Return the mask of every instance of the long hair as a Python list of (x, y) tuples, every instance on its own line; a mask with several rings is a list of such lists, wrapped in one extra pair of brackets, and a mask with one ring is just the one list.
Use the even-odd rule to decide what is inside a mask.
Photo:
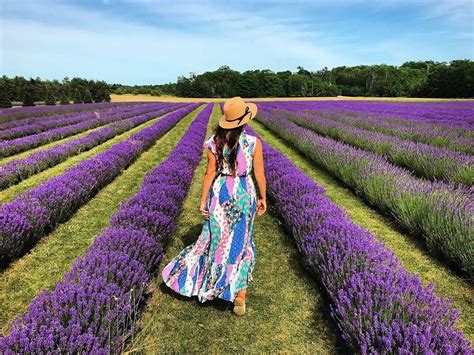
[(235, 176), (236, 168), (236, 164), (238, 148), (238, 144), (239, 138), (242, 132), (245, 125), (242, 125), (235, 128), (229, 129), (225, 129), (217, 125), (215, 129), (214, 136), (214, 140), (216, 144), (217, 160), (218, 171), (222, 167), (224, 158), (223, 153), (224, 145), (225, 147), (226, 143), (229, 148), (229, 164), (232, 172)]

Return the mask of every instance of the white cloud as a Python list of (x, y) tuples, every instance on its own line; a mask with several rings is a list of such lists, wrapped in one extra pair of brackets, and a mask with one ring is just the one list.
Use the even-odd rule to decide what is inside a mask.
[[(36, 73), (44, 78), (59, 71), (70, 76), (74, 73), (78, 75), (102, 77), (109, 81), (146, 82), (161, 82), (175, 79), (178, 75), (189, 72), (201, 72), (227, 64), (239, 70), (259, 68), (288, 69), (288, 61), (314, 68), (329, 64), (340, 64), (338, 57), (328, 49), (306, 41), (307, 33), (292, 31), (290, 27), (273, 23), (253, 14), (244, 12), (224, 12), (201, 5), (183, 6), (178, 5), (161, 9), (160, 15), (178, 16), (183, 23), (194, 18), (204, 18), (206, 22), (214, 22), (218, 30), (208, 35), (152, 26), (141, 25), (106, 17), (96, 11), (89, 11), (63, 4), (44, 3), (20, 3), (21, 9), (31, 15), (29, 20), (18, 18), (2, 19), (3, 36), (2, 49), (4, 60), (2, 71), (9, 73)], [(52, 14), (61, 20), (59, 24), (43, 20)], [(150, 73), (143, 72), (146, 67)]]
[[(304, 6), (350, 6), (366, 4), (383, 7), (395, 6), (408, 0), (390, 0), (386, 2), (373, 2), (365, 0), (324, 0), (316, 5), (312, 2), (298, 1), (299, 8), (294, 11), (284, 11), (288, 7), (297, 5), (284, 1), (270, 1), (265, 8), (253, 9), (253, 2), (225, 3), (188, 1), (128, 1), (129, 5), (156, 18), (155, 23), (144, 24), (113, 16), (98, 9), (85, 9), (79, 6), (53, 0), (35, 1), (2, 2), (4, 9), (8, 8), (9, 16), (1, 16), (1, 72), (10, 75), (38, 76), (45, 78), (57, 78), (74, 75), (125, 83), (157, 83), (175, 80), (178, 75), (215, 69), (224, 64), (238, 70), (269, 68), (273, 70), (295, 70), (298, 64), (310, 69), (318, 69), (324, 66), (367, 64), (379, 62), (382, 56), (394, 64), (423, 56), (424, 48), (417, 45), (420, 41), (394, 33), (392, 38), (377, 41), (369, 47), (357, 46), (361, 40), (356, 33), (345, 33), (337, 30), (328, 31), (332, 18), (325, 19), (323, 23), (310, 23), (311, 19), (304, 16)], [(462, 20), (461, 12), (466, 6), (466, 1), (456, 1), (457, 6), (446, 0), (436, 3), (426, 0), (419, 0), (418, 5), (427, 7), (426, 18), (441, 16), (444, 10), (457, 15), (451, 15), (450, 20)], [(425, 60), (440, 53), (432, 46), (425, 50)], [(118, 2), (113, 0), (103, 0), (104, 8), (113, 7)], [(459, 40), (464, 40), (468, 30), (458, 33)], [(161, 24), (160, 19), (172, 22), (173, 26)], [(324, 19), (324, 10), (320, 17)], [(179, 28), (180, 23), (185, 29)]]

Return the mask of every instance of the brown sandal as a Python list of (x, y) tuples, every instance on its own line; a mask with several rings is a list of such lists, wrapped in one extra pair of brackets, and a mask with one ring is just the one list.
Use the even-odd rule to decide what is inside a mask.
[(241, 316), (244, 314), (245, 314), (246, 308), (245, 299), (241, 297), (237, 296), (234, 301), (234, 306), (233, 310), (234, 314)]

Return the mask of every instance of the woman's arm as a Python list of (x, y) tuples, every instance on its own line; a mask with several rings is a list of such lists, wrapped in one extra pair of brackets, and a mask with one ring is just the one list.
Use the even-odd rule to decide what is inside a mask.
[(254, 174), (257, 184), (259, 193), (259, 197), (257, 203), (257, 214), (260, 216), (265, 213), (267, 207), (266, 204), (266, 180), (264, 170), (263, 152), (261, 140), (257, 137), (256, 145), (253, 156), (253, 166)]
[(201, 199), (200, 210), (204, 217), (207, 219), (209, 218), (209, 212), (206, 207), (206, 204), (210, 188), (215, 177), (216, 173), (216, 159), (214, 155), (210, 150), (206, 148), (208, 160), (207, 167), (204, 178), (202, 186), (202, 195)]

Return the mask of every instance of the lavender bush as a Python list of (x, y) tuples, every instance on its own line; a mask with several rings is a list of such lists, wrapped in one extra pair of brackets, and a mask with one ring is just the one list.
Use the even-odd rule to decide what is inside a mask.
[(32, 175), (58, 164), (63, 161), (72, 156), (91, 149), (96, 146), (118, 135), (161, 115), (184, 106), (184, 104), (165, 104), (163, 108), (158, 109), (154, 111), (117, 122), (93, 132), (85, 136), (67, 142), (63, 144), (59, 144), (47, 149), (35, 152), (24, 158), (12, 160), (7, 163), (0, 166), (0, 189), (3, 189), (27, 178)]
[(0, 209), (0, 262), (9, 261), (20, 256), (26, 250), (36, 243), (41, 237), (53, 229), (57, 224), (65, 221), (81, 206), (112, 180), (146, 149), (184, 117), (198, 107), (201, 103), (194, 103), (169, 114), (152, 125), (116, 144), (107, 150), (70, 168), (60, 176), (49, 179), (38, 186), (19, 195), (11, 202), (2, 205)]
[(342, 100), (336, 101), (316, 101), (294, 102), (295, 106), (304, 107), (308, 109), (316, 111), (339, 112), (344, 112), (350, 115), (369, 115), (380, 118), (382, 120), (395, 120), (398, 122), (411, 122), (432, 124), (445, 127), (460, 132), (461, 129), (468, 130), (472, 134), (472, 123), (474, 123), (474, 105), (472, 101), (465, 101), (454, 104), (450, 102), (394, 102)]
[(150, 112), (163, 107), (162, 103), (157, 104), (152, 104), (141, 106), (127, 107), (114, 110), (105, 114), (101, 117), (71, 125), (64, 127), (60, 127), (43, 132), (15, 139), (4, 141), (0, 141), (0, 157), (4, 157), (28, 150), (47, 143), (58, 140), (98, 127), (123, 119)]
[[(463, 152), (469, 154), (474, 154), (474, 132), (472, 127), (467, 127), (461, 128), (416, 120), (404, 119), (379, 115), (377, 113), (360, 111), (354, 112), (341, 106), (346, 104), (343, 102), (333, 101), (331, 105), (325, 102), (325, 104), (316, 106), (312, 103), (298, 102), (269, 102), (264, 105), (269, 108), (286, 110), (294, 112), (303, 112), (307, 114), (314, 115), (353, 126), (365, 130), (379, 132), (384, 134), (398, 137), (407, 140), (429, 144), (438, 147), (445, 147), (451, 150)], [(413, 112), (408, 112), (409, 116)], [(474, 110), (472, 114), (474, 117)]]
[(306, 176), (289, 160), (279, 152), (263, 142), (263, 146), (268, 193), (283, 218), (284, 224), (294, 237), (297, 247), (303, 256), (304, 264), (323, 285), (329, 297), (331, 313), (348, 347), (356, 353), (389, 354), (395, 353), (404, 354), (416, 353), (431, 354), (471, 354), (471, 345), (453, 328), (460, 312), (451, 308), (449, 301), (435, 296), (433, 285), (423, 286), (418, 276), (412, 275), (402, 268), (393, 253), (370, 233), (347, 219), (343, 211), (330, 201), (325, 194), (325, 189)]
[(42, 116), (48, 116), (53, 114), (77, 112), (80, 111), (95, 110), (97, 109), (108, 108), (130, 106), (143, 104), (146, 102), (102, 102), (104, 103), (82, 104), (59, 105), (53, 106), (17, 107), (0, 109), (0, 122), (5, 123), (15, 121), (23, 121), (27, 122), (31, 119)]
[(105, 229), (94, 241), (84, 257), (78, 259), (70, 271), (65, 276), (65, 280), (58, 283), (53, 291), (44, 290), (33, 300), (26, 313), (10, 324), (11, 332), (8, 336), (0, 336), (0, 352), (8, 354), (17, 353), (88, 353), (101, 354), (120, 353), (123, 349), (124, 339), (135, 331), (134, 324), (138, 311), (138, 303), (142, 300), (147, 286), (163, 255), (163, 241), (172, 235), (185, 197), (192, 181), (193, 173), (200, 160), (208, 122), (214, 104), (209, 104), (198, 115), (176, 147), (165, 161), (146, 175), (139, 192), (128, 201), (121, 204), (121, 208), (111, 219), (111, 226)]
[[(57, 115), (49, 116), (46, 120), (43, 116), (38, 122), (30, 124), (22, 125), (6, 129), (0, 130), (0, 140), (9, 140), (35, 134), (56, 128), (67, 126), (97, 118), (96, 114), (101, 115), (111, 113), (115, 108), (108, 108), (106, 109), (74, 113), (66, 115)], [(10, 122), (11, 123), (19, 123), (18, 121)], [(132, 106), (128, 109), (134, 108)]]
[(449, 185), (441, 182), (432, 182), (415, 178), (407, 170), (392, 165), (382, 156), (369, 152), (363, 151), (340, 142), (319, 136), (310, 130), (298, 126), (290, 121), (261, 110), (257, 119), (274, 132), (291, 143), (317, 164), (324, 168), (360, 195), (369, 203), (382, 211), (391, 214), (399, 224), (412, 235), (423, 237), (430, 251), (436, 256), (442, 255), (454, 269), (461, 269), (470, 279), (474, 281), (474, 217), (473, 190)]
[[(346, 143), (356, 147), (383, 155), (392, 163), (414, 171), (419, 176), (433, 180), (443, 180), (447, 182), (453, 182), (469, 186), (474, 185), (474, 157), (459, 152), (455, 152), (445, 148), (440, 148), (422, 143), (416, 143), (375, 132), (371, 132), (310, 114), (283, 111), (283, 116), (287, 117), (300, 126), (311, 129), (317, 133)], [(266, 107), (260, 108), (270, 112)], [(274, 115), (282, 113), (273, 111)]]

